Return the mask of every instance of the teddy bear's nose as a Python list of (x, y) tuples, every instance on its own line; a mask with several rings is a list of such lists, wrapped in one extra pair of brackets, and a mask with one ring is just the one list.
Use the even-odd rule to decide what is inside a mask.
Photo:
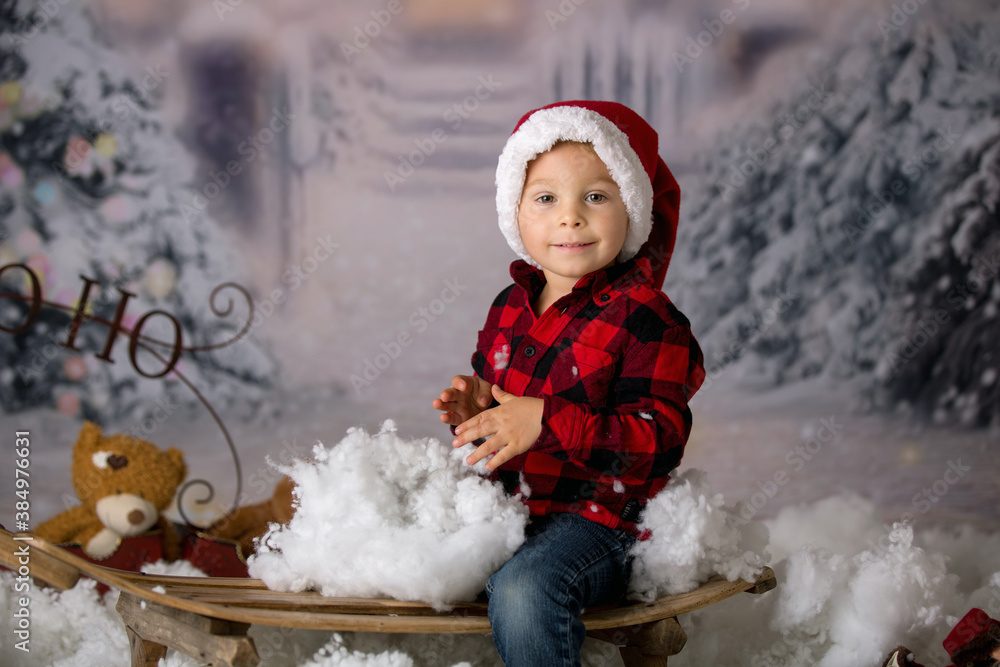
[(127, 518), (130, 523), (134, 525), (140, 524), (144, 521), (145, 517), (144, 513), (138, 509), (134, 509), (128, 514)]
[(108, 465), (114, 470), (120, 469), (126, 466), (128, 462), (127, 456), (122, 455), (113, 454), (107, 457), (107, 461)]

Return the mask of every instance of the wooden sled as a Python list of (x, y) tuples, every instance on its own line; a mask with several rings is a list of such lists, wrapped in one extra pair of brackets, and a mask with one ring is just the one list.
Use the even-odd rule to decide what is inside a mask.
[[(484, 602), (460, 603), (451, 612), (437, 612), (427, 604), (386, 599), (336, 598), (313, 592), (285, 593), (269, 590), (260, 580), (244, 578), (161, 576), (139, 574), (98, 566), (40, 538), (25, 534), (13, 535), (0, 527), (0, 563), (16, 571), (20, 565), (14, 551), (28, 544), (31, 577), (59, 589), (71, 588), (82, 574), (121, 590), (116, 608), (124, 624), (130, 642), (132, 667), (154, 667), (169, 647), (207, 665), (232, 667), (252, 667), (261, 663), (253, 640), (246, 634), (251, 624), (318, 630), (426, 634), (490, 634), (490, 627)], [(630, 603), (613, 607), (591, 608), (581, 616), (590, 636), (618, 645), (625, 667), (666, 667), (668, 656), (678, 654), (687, 638), (677, 619), (679, 615), (694, 611), (742, 592), (760, 594), (776, 586), (774, 572), (768, 567), (752, 582), (714, 577), (691, 592), (664, 597), (649, 603)]]

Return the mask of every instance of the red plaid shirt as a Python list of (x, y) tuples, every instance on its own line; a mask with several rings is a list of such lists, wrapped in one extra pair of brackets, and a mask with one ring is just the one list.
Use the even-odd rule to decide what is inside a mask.
[(471, 362), (476, 375), (515, 395), (543, 398), (544, 406), (541, 435), (529, 451), (501, 465), (493, 474), (509, 492), (530, 490), (527, 502), (532, 515), (571, 511), (605, 525), (635, 533), (641, 507), (667, 483), (669, 473), (678, 465), (692, 425), (688, 402), (704, 378), (702, 354), (685, 317), (661, 291), (652, 287), (650, 261), (639, 257), (582, 277), (571, 291), (537, 319), (529, 305), (545, 284), (544, 274), (520, 259), (511, 264), (510, 273), (515, 282), (498, 295), (491, 307)]

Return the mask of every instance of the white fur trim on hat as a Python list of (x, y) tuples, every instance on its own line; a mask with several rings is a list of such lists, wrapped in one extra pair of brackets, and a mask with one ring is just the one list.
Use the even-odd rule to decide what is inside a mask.
[(629, 218), (629, 225), (620, 257), (623, 261), (634, 257), (648, 237), (652, 226), (652, 185), (639, 157), (630, 145), (627, 135), (607, 118), (592, 110), (574, 106), (559, 106), (535, 111), (509, 138), (499, 158), (496, 176), (496, 203), (500, 228), (513, 251), (533, 267), (540, 268), (527, 252), (520, 235), (517, 218), (528, 162), (560, 141), (590, 142), (620, 190)]

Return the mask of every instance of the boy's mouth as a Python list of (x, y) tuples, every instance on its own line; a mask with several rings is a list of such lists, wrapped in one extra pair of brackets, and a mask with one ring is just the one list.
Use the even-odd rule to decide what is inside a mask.
[(572, 243), (554, 244), (556, 247), (570, 249), (583, 248), (594, 244), (591, 242), (587, 243)]

